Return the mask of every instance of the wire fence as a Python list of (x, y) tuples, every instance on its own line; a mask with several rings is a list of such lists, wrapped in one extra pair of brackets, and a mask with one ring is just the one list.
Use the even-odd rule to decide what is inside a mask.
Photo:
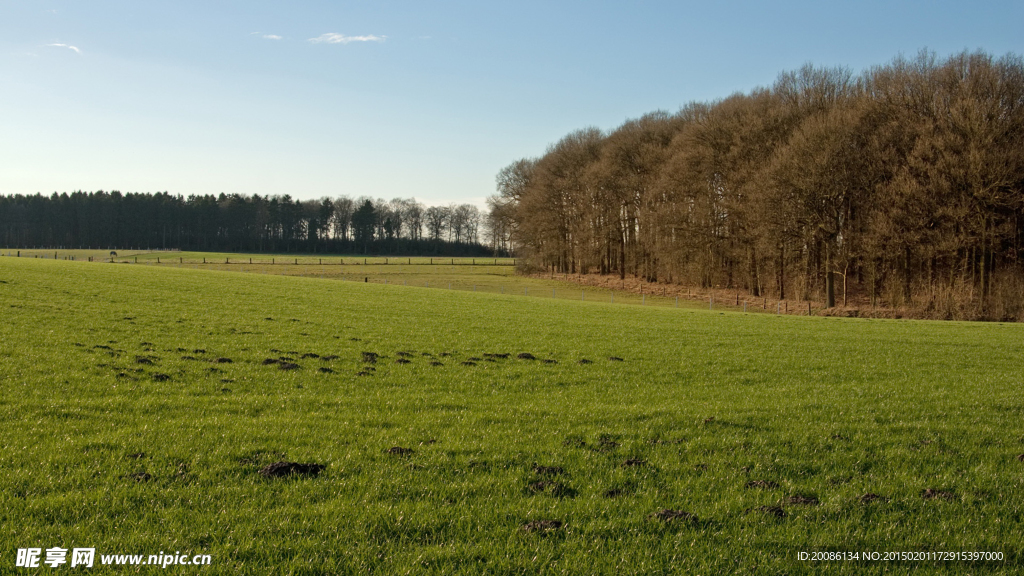
[(513, 268), (517, 260), (513, 258), (367, 257), (299, 257), (177, 256), (166, 253), (147, 253), (143, 255), (118, 256), (115, 250), (104, 256), (61, 253), (57, 251), (22, 251), (9, 250), (0, 252), (0, 256), (111, 263), (167, 266), (293, 276), (356, 282), (489, 293), (517, 296), (658, 307), (695, 309), (704, 307), (709, 310), (761, 313), (813, 315), (823, 309), (815, 310), (811, 303), (743, 297), (737, 292), (734, 299), (699, 294), (671, 295), (654, 291), (648, 293), (597, 287), (569, 287), (559, 280), (540, 280), (511, 276), (491, 278), (482, 276), (479, 282), (463, 278), (446, 278), (410, 272), (410, 267), (498, 267)]

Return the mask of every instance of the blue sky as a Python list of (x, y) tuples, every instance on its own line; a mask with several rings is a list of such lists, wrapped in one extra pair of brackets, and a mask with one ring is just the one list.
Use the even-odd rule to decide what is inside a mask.
[(289, 194), (300, 199), (327, 196), (415, 197), (428, 204), (481, 203), (493, 190), (496, 171), (518, 158), (537, 156), (567, 132), (590, 125), (610, 130), (626, 120), (657, 109), (673, 112), (689, 101), (711, 100), (772, 83), (779, 73), (807, 63), (848, 66), (856, 72), (926, 47), (943, 56), (965, 49), (1024, 54), (1024, 2), (740, 2), (570, 1), (466, 2), (394, 1), (325, 2), (61, 1), (0, 1), (0, 193), (44, 193), (96, 189), (184, 194), (228, 193)]

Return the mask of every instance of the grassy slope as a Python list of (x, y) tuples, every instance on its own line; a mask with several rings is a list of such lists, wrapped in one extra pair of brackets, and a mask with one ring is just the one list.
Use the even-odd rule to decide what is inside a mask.
[[(102, 551), (150, 554), (163, 550), (214, 554), (211, 572), (294, 572), (509, 572), (796, 571), (820, 568), (794, 561), (799, 549), (997, 550), (1010, 556), (997, 570), (1020, 568), (1023, 463), (1017, 461), (1024, 429), (1019, 373), (1024, 327), (1013, 325), (847, 320), (612, 306), (601, 304), (219, 272), (0, 258), (0, 342), (0, 541), (7, 543), (0, 571), (12, 569), (14, 547), (95, 546)], [(328, 464), (320, 478), (270, 481), (258, 476), (260, 466), (281, 458)], [(565, 468), (558, 480), (576, 495), (530, 494), (534, 463)], [(338, 354), (337, 361), (300, 360), (301, 370), (288, 372), (259, 364), (265, 357)], [(526, 352), (559, 364), (510, 359), (464, 367), (460, 362), (486, 352)], [(785, 519), (755, 510), (798, 494), (819, 497), (821, 506), (785, 505)], [(546, 536), (524, 532), (520, 525), (535, 519), (562, 519), (566, 526)], [(647, 516), (662, 507), (691, 511), (700, 521), (663, 523)], [(384, 354), (373, 376), (359, 376), (362, 350)], [(913, 568), (916, 564), (834, 564), (833, 570)], [(954, 492), (952, 501), (922, 499), (927, 487)], [(421, 353), (455, 352), (433, 367)], [(776, 482), (777, 489), (744, 488), (751, 479)], [(394, 364), (401, 350), (417, 351), (411, 365)], [(411, 457), (384, 454), (390, 446), (412, 447)], [(870, 491), (890, 498), (865, 505), (858, 498)], [(152, 357), (155, 365), (137, 364), (136, 356)], [(634, 457), (647, 465), (622, 467)], [(966, 573), (979, 566), (952, 564)]]

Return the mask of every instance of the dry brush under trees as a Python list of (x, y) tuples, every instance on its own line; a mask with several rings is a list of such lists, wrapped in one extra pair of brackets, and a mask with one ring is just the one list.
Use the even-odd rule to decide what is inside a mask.
[(607, 133), (588, 127), (565, 136), (539, 158), (519, 160), (502, 169), (487, 218), (497, 244), (516, 248), (536, 268), (558, 273), (631, 275), (647, 281), (746, 290), (751, 296), (819, 301), (829, 307), (882, 308), (919, 317), (970, 319), (1024, 319), (1024, 269), (1020, 258), (1024, 211), (1024, 69), (1020, 56), (964, 52), (942, 60), (924, 50), (915, 59), (901, 57), (856, 76), (846, 69), (807, 66), (781, 75), (773, 85), (711, 103), (690, 103), (674, 115), (655, 111)]

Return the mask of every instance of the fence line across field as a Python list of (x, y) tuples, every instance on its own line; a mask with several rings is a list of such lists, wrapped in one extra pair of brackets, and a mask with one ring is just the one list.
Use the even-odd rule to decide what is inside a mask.
[[(304, 266), (302, 276), (324, 279), (324, 271), (310, 273), (309, 266), (348, 266), (514, 266), (518, 263), (516, 258), (503, 258), (375, 257), (295, 257), (262, 259), (249, 257), (231, 259), (230, 255), (223, 258), (203, 257), (196, 259), (187, 259), (183, 256), (167, 258), (168, 252), (148, 258), (144, 256), (142, 262), (137, 255), (118, 257), (115, 250), (109, 256), (101, 260), (94, 256), (86, 257), (89, 262), (102, 262), (132, 264), (168, 264), (196, 269), (203, 265), (212, 266), (236, 265), (255, 266)], [(35, 254), (22, 256), (21, 251), (7, 250), (6, 253), (0, 252), (0, 256), (72, 260), (79, 260), (76, 254), (66, 254), (62, 257), (58, 251)], [(667, 302), (678, 309), (680, 296), (675, 294), (672, 300), (663, 286), (661, 296), (651, 293), (653, 305), (663, 305)], [(748, 313), (751, 301), (741, 297), (737, 291), (734, 304), (730, 307)], [(686, 298), (690, 300), (707, 299), (709, 310), (716, 310), (714, 294), (703, 297), (694, 295), (688, 287)], [(776, 315), (789, 314), (789, 300), (776, 300)], [(474, 283), (462, 288), (448, 281), (448, 289), (462, 289), (475, 292), (488, 290)], [(806, 313), (797, 307), (796, 314), (814, 315), (812, 304), (806, 301)], [(648, 306), (648, 295), (641, 286), (639, 305)], [(620, 291), (619, 304), (628, 304), (620, 295), (635, 295), (629, 291)], [(762, 311), (769, 313), (768, 298), (762, 298)], [(615, 290), (609, 290), (608, 302), (615, 304)], [(580, 289), (580, 301), (588, 301), (586, 290)], [(552, 288), (551, 298), (559, 298), (557, 288)], [(505, 294), (504, 285), (498, 285), (498, 294)], [(524, 287), (522, 296), (530, 296), (529, 287)], [(409, 286), (408, 280), (402, 280), (402, 286)], [(430, 281), (425, 281), (424, 286), (430, 288)], [(381, 283), (388, 285), (388, 279), (384, 278)], [(369, 275), (361, 280), (369, 283)], [(350, 279), (359, 281), (359, 274)], [(346, 279), (343, 274), (340, 279)]]
[[(276, 266), (289, 265), (350, 266), (358, 265), (369, 266), (494, 266), (506, 267), (517, 265), (517, 258), (433, 258), (429, 257), (409, 258), (393, 258), (389, 257), (363, 258), (343, 257), (333, 258), (295, 257), (262, 259), (225, 257), (223, 261), (208, 256), (197, 259), (189, 259), (179, 256), (177, 264), (233, 265), (267, 265)], [(113, 263), (139, 263), (139, 256), (124, 257), (110, 256), (102, 261)], [(156, 256), (155, 264), (173, 263), (173, 258), (169, 259)], [(152, 259), (143, 257), (143, 263), (152, 262)], [(89, 257), (92, 262), (94, 257)]]

